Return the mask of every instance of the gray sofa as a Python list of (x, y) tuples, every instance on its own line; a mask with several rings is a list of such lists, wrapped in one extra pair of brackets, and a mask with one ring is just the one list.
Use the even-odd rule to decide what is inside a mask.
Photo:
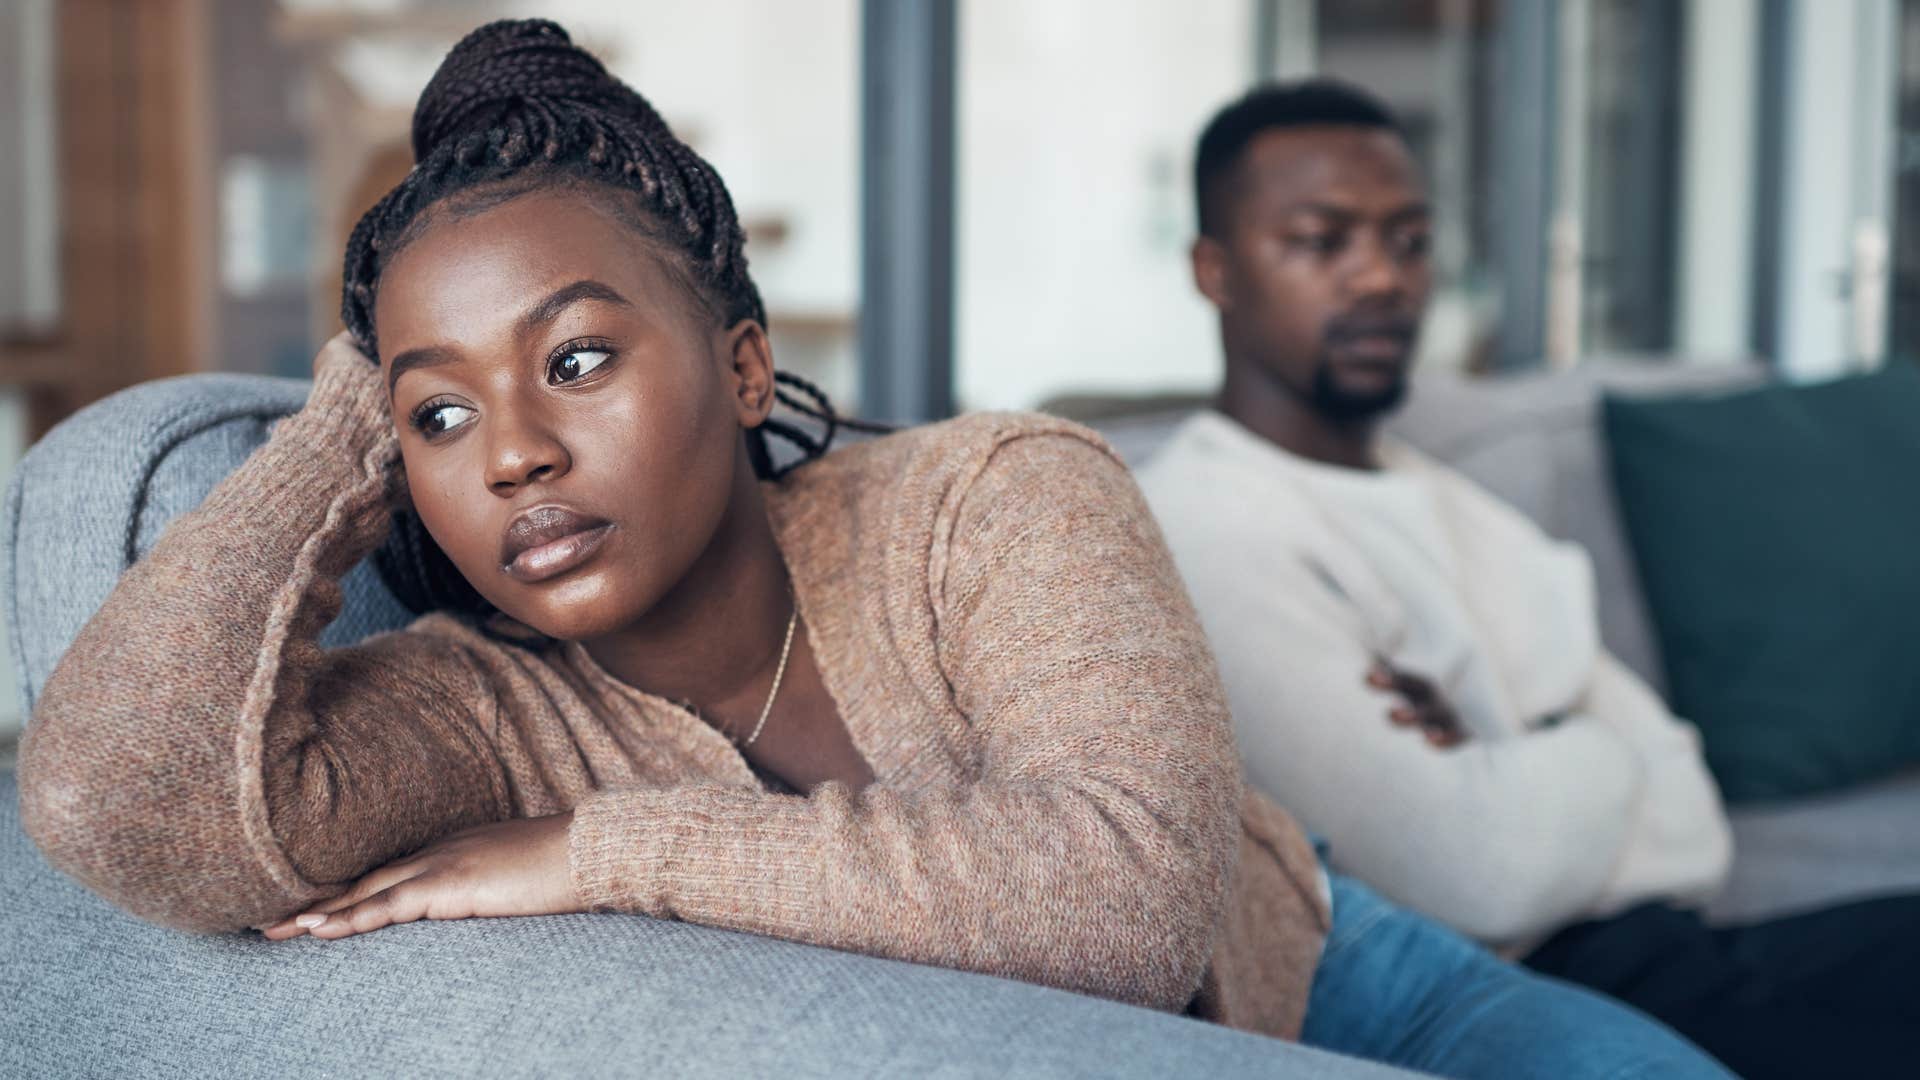
[[(0, 1077), (580, 1076), (1290, 1076), (1339, 1080), (1407, 1074), (1179, 1017), (984, 976), (891, 962), (675, 923), (608, 915), (413, 924), (338, 943), (197, 937), (144, 924), (123, 915), (43, 863), (20, 830), (13, 773), (0, 770)], [(54, 431), (25, 457), (8, 492), (0, 538), (11, 651), (28, 712), (54, 664), (130, 561), (264, 438), (269, 424), (304, 401), (306, 383), (241, 376), (193, 376), (136, 387), (88, 409)], [(366, 565), (348, 578), (344, 611), (327, 633), (338, 643), (405, 621), (403, 612)]]
[[(19, 831), (12, 776), (0, 773), (0, 1075), (267, 1075), (890, 1074), (1386, 1076), (1397, 1073), (1170, 1016), (994, 979), (864, 958), (671, 923), (608, 915), (413, 925), (337, 943), (197, 938), (138, 924), (44, 865)], [(138, 387), (74, 417), (27, 455), (8, 494), (0, 538), (12, 656), (28, 707), (60, 654), (130, 560), (263, 438), (268, 424), (303, 400), (304, 383), (233, 376), (196, 376)], [(1608, 642), (1634, 666), (1657, 678), (1658, 658), (1614, 511), (1593, 420), (1597, 380), (1659, 390), (1752, 380), (1752, 372), (1674, 368), (1521, 379), (1490, 386), (1426, 379), (1398, 426), (1400, 434), (1471, 473), (1556, 531), (1595, 549)], [(1769, 913), (1878, 890), (1920, 888), (1920, 777), (1798, 806), (1742, 811), (1735, 882), (1716, 910), (1729, 917)], [(341, 642), (398, 622), (400, 609), (364, 566), (348, 582), (346, 607), (328, 635)], [(1102, 423), (1115, 445), (1136, 460), (1153, 449), (1177, 417), (1157, 414)]]

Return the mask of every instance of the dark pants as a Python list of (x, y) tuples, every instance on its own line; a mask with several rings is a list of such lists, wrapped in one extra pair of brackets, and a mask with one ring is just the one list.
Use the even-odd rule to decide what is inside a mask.
[(1579, 924), (1560, 932), (1524, 960), (1530, 968), (1622, 999), (1666, 1023), (1750, 1080), (1771, 1077), (1920, 1077), (1920, 899), (1919, 895), (1865, 901), (1750, 926), (1712, 928), (1696, 914), (1661, 905), (1645, 905), (1610, 919)]

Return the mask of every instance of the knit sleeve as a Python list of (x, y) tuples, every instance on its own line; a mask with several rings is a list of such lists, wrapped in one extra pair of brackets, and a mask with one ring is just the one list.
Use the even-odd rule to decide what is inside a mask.
[(1714, 781), (1705, 766), (1697, 728), (1673, 715), (1652, 689), (1616, 658), (1602, 650), (1591, 683), (1579, 706), (1579, 712), (1620, 733), (1639, 761), (1644, 779), (1631, 819), (1631, 830), (1607, 884), (1594, 904), (1595, 910), (1612, 912), (1652, 896), (1702, 902), (1719, 890), (1732, 867), (1732, 833)]
[(1166, 1009), (1183, 1008), (1199, 986), (1224, 908), (1238, 840), (1239, 777), (1224, 697), (1198, 625), (1158, 533), (1123, 465), (1089, 438), (1058, 432), (1015, 437), (998, 446), (948, 500), (947, 528), (930, 556), (929, 582), (940, 664), (979, 751), (976, 779), (965, 785), (907, 793), (877, 783), (856, 794), (829, 783), (804, 799), (724, 787), (602, 793), (577, 806), (572, 838), (576, 885), (588, 902), (911, 961), (978, 971)]
[(225, 931), (266, 924), (336, 891), (360, 873), (448, 831), (506, 815), (505, 783), (485, 735), (493, 702), (475, 663), (442, 637), (416, 631), (384, 635), (348, 649), (322, 650), (316, 636), (340, 609), (339, 578), (380, 542), (399, 483), (398, 453), (378, 370), (352, 354), (333, 353), (322, 362), (310, 400), (195, 510), (173, 521), (148, 555), (128, 571), (52, 673), (21, 748), (19, 775), (24, 826), (52, 863), (136, 915), (186, 930)]

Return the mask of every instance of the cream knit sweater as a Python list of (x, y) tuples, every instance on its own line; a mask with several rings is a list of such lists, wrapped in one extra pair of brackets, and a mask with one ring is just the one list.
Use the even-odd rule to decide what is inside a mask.
[(932, 426), (837, 452), (766, 488), (770, 514), (825, 682), (877, 781), (858, 793), (830, 783), (800, 797), (766, 788), (727, 739), (679, 707), (609, 677), (575, 644), (535, 650), (498, 641), (445, 614), (340, 651), (319, 649), (315, 635), (338, 609), (338, 579), (380, 540), (398, 484), (397, 447), (377, 370), (350, 358), (323, 366), (310, 402), (131, 569), (52, 674), (19, 758), (24, 824), (52, 862), (137, 915), (194, 931), (234, 931), (280, 918), (439, 836), (480, 822), (573, 809), (570, 860), (578, 893), (591, 905), (1043, 983), (1285, 1035), (1296, 1032), (1326, 923), (1313, 853), (1288, 817), (1242, 791), (1224, 698), (1197, 619), (1131, 478), (1098, 438), (1063, 421), (987, 415)]
[[(1250, 780), (1329, 841), (1331, 862), (1397, 901), (1495, 945), (1524, 946), (1570, 921), (1606, 915), (1646, 899), (1698, 899), (1718, 887), (1730, 866), (1730, 831), (1692, 729), (1600, 645), (1591, 569), (1584, 551), (1550, 540), (1522, 516), (1458, 475), (1404, 447), (1386, 444), (1379, 473), (1337, 468), (1293, 456), (1215, 412), (1191, 418), (1140, 476), (1210, 634), (1231, 702)], [(1471, 736), (1458, 748), (1439, 751), (1385, 719), (1391, 700), (1362, 681), (1375, 655), (1439, 684)]]

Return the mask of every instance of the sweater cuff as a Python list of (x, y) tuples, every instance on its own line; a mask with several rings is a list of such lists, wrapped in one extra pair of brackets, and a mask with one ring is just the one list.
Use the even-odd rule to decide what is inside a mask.
[(620, 911), (752, 932), (796, 934), (815, 921), (814, 871), (819, 840), (806, 799), (718, 785), (600, 791), (576, 804), (569, 836), (570, 869), (577, 895), (589, 910)]

